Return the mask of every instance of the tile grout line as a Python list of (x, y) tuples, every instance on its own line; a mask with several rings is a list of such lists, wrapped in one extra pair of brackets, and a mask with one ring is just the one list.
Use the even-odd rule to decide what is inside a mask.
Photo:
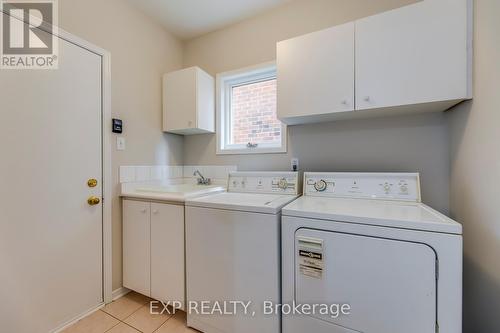
[(103, 311), (102, 310), (103, 309), (99, 309), (99, 311), (101, 311), (105, 314), (108, 315), (113, 318), (117, 320), (118, 320), (118, 322), (107, 330), (104, 331), (104, 333), (109, 331), (113, 329), (115, 327), (119, 325), (121, 321), (117, 318), (116, 318), (113, 316)]
[[(121, 323), (125, 324), (126, 326), (130, 327), (135, 330), (139, 332), (143, 333), (142, 331), (135, 327), (114, 316), (102, 310), (99, 311), (101, 311), (115, 319), (118, 320), (118, 323), (109, 329), (102, 333), (104, 333), (108, 332), (117, 326)], [(125, 318), (124, 319), (124, 320), (128, 318), (134, 313), (138, 311), (138, 309), (131, 314)], [(139, 309), (143, 307), (145, 305), (141, 305), (141, 306)]]
[(138, 311), (143, 307), (151, 301), (148, 301), (144, 303), (137, 302), (141, 305), (135, 310), (123, 319), (123, 320), (118, 318), (111, 314), (103, 310), (105, 308), (98, 310), (101, 311), (115, 319), (118, 320), (118, 323), (109, 329), (102, 333), (105, 333), (111, 330), (115, 327), (121, 323), (122, 323), (130, 327), (139, 332), (143, 333), (142, 331), (135, 327), (129, 324), (124, 321), (125, 320), (132, 316), (132, 315)]
[(132, 327), (134, 326), (128, 324), (128, 323), (121, 321), (121, 322), (129, 327), (130, 327), (135, 330), (139, 332), (143, 333), (142, 331), (135, 327)]
[(153, 333), (157, 332), (157, 331), (161, 328), (172, 318), (173, 318), (174, 315), (170, 315), (165, 322), (162, 323), (157, 329), (152, 332)]
[(109, 313), (101, 309), (99, 310), (105, 313), (105, 314), (110, 316), (115, 319), (119, 321), (121, 321), (120, 319)]
[[(143, 331), (138, 328), (137, 328), (126, 322), (125, 321), (148, 304), (152, 301), (150, 300), (148, 301), (143, 303), (137, 302), (141, 305), (135, 310), (124, 318), (120, 319), (112, 314), (105, 311), (104, 308), (98, 310), (103, 312), (104, 314), (108, 315), (118, 321), (117, 323), (102, 333), (104, 333), (109, 332), (121, 323), (122, 323), (138, 332), (144, 333)], [(158, 332), (165, 324), (175, 316), (175, 314), (170, 314), (167, 319), (163, 322), (162, 322), (160, 326), (153, 331), (152, 333)]]

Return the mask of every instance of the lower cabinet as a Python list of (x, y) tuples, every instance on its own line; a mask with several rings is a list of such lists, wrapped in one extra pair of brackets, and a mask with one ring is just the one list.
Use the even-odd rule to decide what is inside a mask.
[(185, 296), (185, 248), (184, 217), (184, 207), (177, 205), (151, 203), (151, 297), (155, 299), (162, 300), (181, 301), (184, 306)]
[(185, 278), (184, 207), (180, 205), (157, 203), (124, 199), (123, 204), (123, 285), (127, 288), (161, 301), (181, 301), (183, 309), (185, 302)]
[(123, 200), (123, 282), (124, 286), (144, 295), (151, 296), (151, 290), (150, 285), (151, 279), (150, 232), (151, 228), (150, 217), (150, 203), (137, 201)]

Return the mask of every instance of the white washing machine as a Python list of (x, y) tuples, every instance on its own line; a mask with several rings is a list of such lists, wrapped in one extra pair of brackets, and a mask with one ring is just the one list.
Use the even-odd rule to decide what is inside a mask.
[[(229, 175), (227, 192), (186, 201), (186, 280), (188, 306), (187, 325), (206, 333), (279, 333), (281, 329), (281, 316), (265, 315), (262, 306), (265, 301), (280, 302), (280, 265), (280, 238), (281, 208), (297, 198), (301, 182), (297, 172), (234, 172)], [(251, 302), (248, 313), (239, 305), (236, 314), (228, 313), (221, 315), (218, 311), (211, 313), (214, 305), (224, 306), (223, 301), (229, 302), (236, 301)], [(201, 311), (201, 302), (210, 302), (206, 305), (208, 311)], [(229, 311), (232, 312), (232, 304), (229, 304)]]
[(460, 224), (420, 202), (419, 174), (351, 173), (305, 173), (304, 178), (304, 196), (284, 207), (282, 213), (283, 302), (289, 304), (348, 304), (350, 308), (345, 316), (334, 311), (326, 313), (303, 311), (290, 315), (283, 315), (283, 333), (351, 333), (355, 332), (372, 333), (456, 333), (462, 331), (462, 229)]

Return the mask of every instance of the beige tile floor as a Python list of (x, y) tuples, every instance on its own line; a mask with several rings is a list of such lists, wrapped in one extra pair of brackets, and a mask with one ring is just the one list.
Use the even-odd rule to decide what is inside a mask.
[(174, 315), (164, 314), (151, 314), (149, 304), (150, 298), (131, 291), (130, 293), (107, 305), (101, 309), (82, 319), (77, 322), (63, 331), (63, 333), (135, 333), (139, 332), (146, 333), (190, 333), (199, 332), (186, 326), (186, 313), (179, 311)]

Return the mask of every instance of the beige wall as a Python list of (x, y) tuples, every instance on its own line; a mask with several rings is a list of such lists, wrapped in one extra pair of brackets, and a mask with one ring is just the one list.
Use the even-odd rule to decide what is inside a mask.
[(163, 73), (180, 68), (182, 64), (182, 44), (151, 19), (121, 0), (59, 0), (60, 26), (65, 30), (89, 41), (111, 52), (112, 74), (112, 111), (113, 117), (124, 119), (124, 134), (127, 150), (119, 152), (114, 149), (112, 158), (113, 172), (113, 290), (122, 286), (122, 249), (121, 208), (118, 196), (118, 167), (122, 165), (169, 164), (173, 165), (182, 164), (183, 137), (164, 134), (161, 129), (161, 77)]
[[(216, 156), (215, 135), (203, 135), (186, 137), (184, 143), (184, 160), (186, 164), (236, 164), (243, 170), (288, 169), (292, 157), (300, 158), (301, 170), (321, 171), (421, 171), (423, 186), (423, 198), (425, 202), (444, 212), (448, 212), (449, 200), (449, 147), (447, 123), (443, 114), (434, 114), (403, 117), (348, 121), (332, 123), (289, 127), (288, 154), (241, 156)], [(274, 60), (277, 41), (349, 21), (416, 1), (409, 0), (306, 0), (294, 2), (227, 28), (186, 42), (184, 60), (184, 66), (198, 65), (213, 74), (220, 72)]]
[(282, 40), (350, 21), (411, 3), (418, 2), (417, 0), (298, 0), (224, 29), (188, 41), (185, 45), (184, 66), (198, 65), (210, 73), (215, 73), (243, 67), (268, 61), (275, 59), (276, 47), (276, 42)]
[(500, 49), (499, 33), (500, 23), (498, 16), (500, 12), (500, 0), (475, 0), (475, 21), (474, 100), (463, 104), (449, 114), (451, 139), (451, 215), (464, 225), (464, 333), (487, 333), (500, 331), (500, 179)]

